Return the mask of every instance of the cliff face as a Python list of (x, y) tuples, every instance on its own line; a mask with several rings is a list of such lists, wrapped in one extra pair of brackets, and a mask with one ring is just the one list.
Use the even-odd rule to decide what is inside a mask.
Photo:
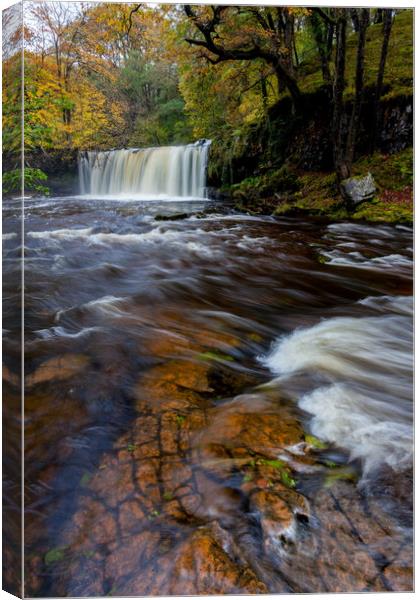
[[(320, 216), (336, 219), (351, 218), (377, 221), (411, 223), (413, 219), (413, 154), (413, 99), (411, 95), (389, 95), (380, 105), (381, 125), (374, 152), (371, 152), (372, 138), (372, 124), (375, 118), (373, 93), (367, 91), (362, 109), (360, 130), (356, 146), (353, 176), (362, 177), (371, 172), (375, 181), (377, 193), (369, 202), (365, 202), (349, 213), (339, 193), (333, 163), (331, 133), (331, 116), (326, 92), (321, 89), (318, 93), (305, 96), (305, 107), (300, 115), (291, 116), (290, 109), (287, 99), (272, 108), (265, 122), (249, 130), (247, 137), (242, 140), (235, 140), (229, 152), (224, 149), (212, 148), (209, 169), (211, 185), (218, 186), (234, 200), (237, 209), (249, 212), (280, 215), (293, 215), (302, 214)], [(349, 123), (352, 107), (350, 100), (346, 105), (347, 123)]]
[[(257, 127), (249, 130), (248, 135), (241, 140), (233, 140), (230, 149), (212, 148), (209, 167), (210, 180), (209, 184), (213, 186), (228, 186), (239, 183), (246, 178), (261, 175), (273, 169), (277, 169), (286, 163), (290, 167), (304, 171), (333, 171), (332, 145), (330, 134), (330, 128), (332, 116), (325, 90), (305, 96), (304, 109), (299, 116), (291, 116), (289, 99), (285, 99), (271, 109), (266, 120)], [(384, 154), (395, 154), (413, 145), (413, 97), (403, 95), (389, 98), (381, 103), (382, 125), (379, 135), (376, 150)], [(356, 160), (370, 152), (370, 134), (375, 116), (374, 111), (373, 93), (369, 92), (367, 96), (362, 110), (360, 131), (356, 148)], [(348, 101), (346, 113), (349, 121), (352, 105)]]

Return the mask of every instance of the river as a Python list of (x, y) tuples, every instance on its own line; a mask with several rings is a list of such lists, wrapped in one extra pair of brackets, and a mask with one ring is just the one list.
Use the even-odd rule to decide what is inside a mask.
[[(26, 595), (61, 596), (412, 590), (412, 231), (411, 227), (254, 216), (229, 212), (223, 205), (203, 200), (154, 202), (72, 197), (25, 199), (25, 359)], [(17, 368), (15, 336), (19, 328), (14, 277), (20, 250), (16, 229), (19, 201), (4, 201), (3, 245), (5, 325), (5, 362), (11, 374)], [(4, 385), (13, 387), (12, 376)]]

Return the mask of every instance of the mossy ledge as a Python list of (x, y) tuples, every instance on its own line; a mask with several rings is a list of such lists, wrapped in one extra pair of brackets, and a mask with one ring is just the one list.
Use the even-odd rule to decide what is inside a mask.
[[(319, 64), (315, 61), (303, 65), (299, 84), (303, 93), (301, 114), (293, 114), (290, 99), (286, 94), (269, 109), (265, 120), (247, 124), (229, 144), (214, 141), (210, 151), (208, 175), (211, 185), (219, 188), (233, 199), (236, 209), (251, 213), (295, 216), (300, 214), (334, 219), (347, 218), (377, 222), (413, 223), (413, 197), (412, 193), (413, 173), (413, 113), (412, 80), (413, 29), (411, 11), (405, 11), (396, 16), (392, 31), (380, 108), (382, 122), (376, 142), (375, 152), (371, 154), (372, 141), (371, 136), (372, 123), (375, 118), (375, 76), (381, 48), (381, 24), (373, 25), (368, 30), (366, 53), (366, 76), (359, 132), (355, 150), (352, 176), (364, 176), (371, 171), (377, 186), (377, 194), (373, 201), (361, 203), (350, 215), (339, 193), (334, 171), (330, 127), (332, 117), (327, 91), (324, 85)], [(350, 35), (348, 47), (348, 65), (344, 98), (348, 120), (351, 114), (354, 94), (354, 68), (356, 53), (356, 38)]]
[(315, 171), (305, 172), (291, 165), (285, 165), (280, 169), (259, 176), (248, 178), (230, 188), (236, 209), (252, 213), (272, 214), (278, 216), (295, 216), (301, 214), (337, 219), (348, 218), (377, 222), (403, 223), (410, 224), (413, 220), (413, 194), (412, 190), (413, 174), (412, 170), (413, 158), (412, 148), (408, 148), (391, 155), (376, 153), (370, 156), (360, 158), (353, 166), (354, 177), (371, 172), (377, 185), (377, 195), (372, 201), (363, 203), (357, 206), (354, 212), (349, 214), (339, 194), (334, 173)]

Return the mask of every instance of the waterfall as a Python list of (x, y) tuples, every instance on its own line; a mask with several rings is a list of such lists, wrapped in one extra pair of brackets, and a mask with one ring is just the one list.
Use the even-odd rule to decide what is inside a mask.
[(100, 196), (108, 195), (113, 196), (128, 196), (132, 195), (152, 198), (161, 197), (185, 197), (204, 198), (205, 194), (207, 159), (210, 142), (206, 140), (201, 140), (195, 143), (183, 146), (171, 146), (141, 149), (133, 148), (100, 152), (94, 151), (87, 151), (79, 154), (79, 177), (81, 194)]

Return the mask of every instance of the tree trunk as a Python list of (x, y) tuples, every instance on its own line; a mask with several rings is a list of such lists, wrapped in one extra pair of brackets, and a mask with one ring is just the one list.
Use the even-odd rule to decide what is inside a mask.
[(335, 28), (333, 24), (328, 24), (327, 40), (326, 45), (326, 52), (327, 60), (330, 61), (332, 53), (333, 45), (334, 34)]
[(360, 25), (359, 18), (358, 9), (354, 8), (351, 8), (349, 9), (351, 18), (353, 25), (354, 30), (357, 34), (359, 31)]
[(378, 8), (375, 15), (374, 22), (376, 24), (382, 23), (383, 21), (383, 15), (384, 9)]
[(261, 93), (264, 112), (265, 113), (267, 112), (268, 104), (268, 94), (266, 81), (265, 77), (261, 75), (260, 78)]
[(332, 41), (332, 34), (335, 27), (331, 24), (323, 21), (317, 12), (312, 11), (310, 21), (313, 36), (315, 40), (321, 64), (321, 68), (324, 82), (331, 87), (332, 81), (329, 65), (329, 61), (331, 57)]
[(292, 75), (294, 75), (293, 53), (294, 39), (294, 17), (286, 9), (285, 20), (285, 25), (284, 34), (285, 46), (287, 50), (286, 61), (285, 59), (287, 71)]
[(347, 134), (347, 139), (345, 160), (349, 167), (350, 172), (353, 161), (356, 141), (359, 132), (361, 108), (362, 106), (364, 86), (364, 71), (365, 55), (366, 33), (370, 20), (370, 13), (369, 9), (363, 8), (358, 15), (359, 30), (358, 31), (358, 43), (356, 64), (355, 85), (355, 93), (351, 118)]
[(294, 110), (295, 112), (299, 112), (301, 107), (301, 102), (302, 98), (301, 93), (296, 80), (285, 71), (284, 67), (279, 64), (275, 68), (278, 84), (278, 88), (279, 94), (283, 92), (285, 86), (288, 90), (292, 99)]
[(382, 112), (380, 108), (380, 100), (382, 93), (385, 68), (392, 25), (393, 18), (392, 13), (392, 9), (383, 9), (383, 39), (380, 59), (376, 87), (374, 106), (374, 116), (375, 120), (373, 126), (370, 148), (370, 152), (373, 153), (379, 142), (380, 131), (382, 123)]
[(344, 110), (343, 97), (345, 85), (345, 77), (347, 22), (346, 9), (337, 9), (338, 16), (336, 30), (336, 46), (335, 69), (335, 76), (333, 90), (333, 121), (332, 126), (333, 148), (334, 162), (338, 183), (350, 176), (350, 169), (345, 156), (344, 131), (345, 126), (344, 119)]

